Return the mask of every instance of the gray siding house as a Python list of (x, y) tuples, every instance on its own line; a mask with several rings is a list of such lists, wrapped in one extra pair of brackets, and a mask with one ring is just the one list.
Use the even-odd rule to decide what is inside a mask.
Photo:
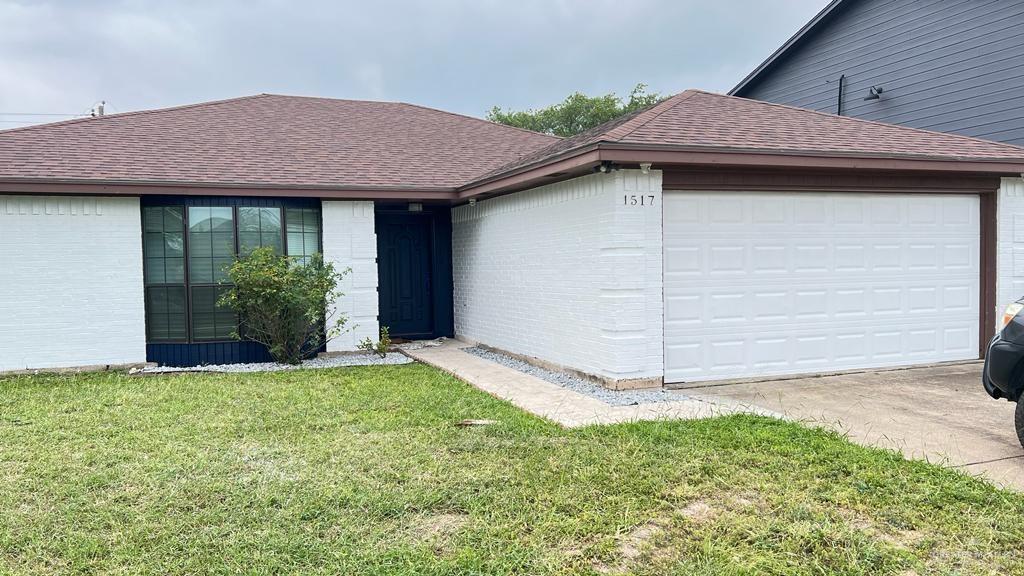
[(835, 0), (729, 92), (733, 95), (871, 120), (1024, 145), (1024, 3), (1019, 0)]

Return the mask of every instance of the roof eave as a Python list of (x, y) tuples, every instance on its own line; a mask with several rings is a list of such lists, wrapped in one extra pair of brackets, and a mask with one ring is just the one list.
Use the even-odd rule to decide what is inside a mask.
[(458, 199), (463, 200), (474, 197), (512, 192), (555, 181), (555, 176), (570, 177), (606, 161), (622, 164), (653, 163), (656, 167), (665, 165), (702, 167), (727, 166), (845, 170), (864, 170), (945, 173), (963, 173), (1005, 176), (1024, 174), (1024, 159), (939, 158), (927, 156), (875, 156), (858, 154), (711, 148), (688, 148), (600, 142), (475, 182), (470, 183), (458, 189)]
[(851, 153), (790, 150), (771, 151), (752, 149), (742, 149), (657, 146), (614, 143), (601, 143), (600, 160), (624, 163), (650, 162), (656, 164), (675, 164), (716, 166), (721, 165), (763, 167), (915, 171), (928, 172), (950, 172), (1001, 175), (1018, 175), (1024, 172), (1024, 159), (1000, 158), (943, 157), (904, 155), (875, 155)]
[(468, 183), (458, 189), (458, 197), (461, 199), (478, 196), (497, 190), (501, 190), (523, 182), (532, 182), (538, 179), (549, 177), (554, 174), (576, 172), (591, 167), (600, 163), (598, 155), (598, 142), (567, 151), (514, 169)]
[(0, 178), (0, 193), (15, 194), (56, 194), (122, 196), (171, 195), (188, 195), (306, 197), (330, 199), (373, 200), (377, 199), (454, 200), (458, 197), (454, 187), (424, 187), (297, 185), (283, 185), (252, 183), (215, 183), (74, 179), (14, 178)]

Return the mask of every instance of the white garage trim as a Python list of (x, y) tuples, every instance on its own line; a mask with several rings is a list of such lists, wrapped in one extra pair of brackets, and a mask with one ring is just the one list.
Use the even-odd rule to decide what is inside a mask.
[(978, 358), (981, 254), (980, 247), (980, 203), (978, 195), (930, 194), (875, 194), (780, 192), (664, 192), (665, 382), (684, 382), (894, 366)]

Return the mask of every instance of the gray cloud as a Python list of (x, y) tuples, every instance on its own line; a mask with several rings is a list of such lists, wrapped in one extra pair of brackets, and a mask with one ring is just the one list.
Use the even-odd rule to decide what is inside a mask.
[[(264, 0), (151, 2), (141, 1), (0, 1), (0, 112), (83, 112), (98, 100), (106, 99), (114, 112), (159, 107), (265, 92), (359, 99), (401, 100), (478, 116), (494, 105), (522, 108), (553, 104), (572, 91), (625, 93), (637, 82), (647, 82), (652, 90), (669, 94), (693, 87), (725, 92), (820, 9), (826, 0), (720, 0), (505, 0), (398, 2), (385, 0), (294, 2)], [(18, 117), (0, 116), (0, 128), (13, 128)]]

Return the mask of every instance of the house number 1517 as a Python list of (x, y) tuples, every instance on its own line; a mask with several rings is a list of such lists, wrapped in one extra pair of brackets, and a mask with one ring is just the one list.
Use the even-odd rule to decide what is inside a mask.
[(624, 205), (633, 206), (654, 206), (655, 195), (624, 195)]

